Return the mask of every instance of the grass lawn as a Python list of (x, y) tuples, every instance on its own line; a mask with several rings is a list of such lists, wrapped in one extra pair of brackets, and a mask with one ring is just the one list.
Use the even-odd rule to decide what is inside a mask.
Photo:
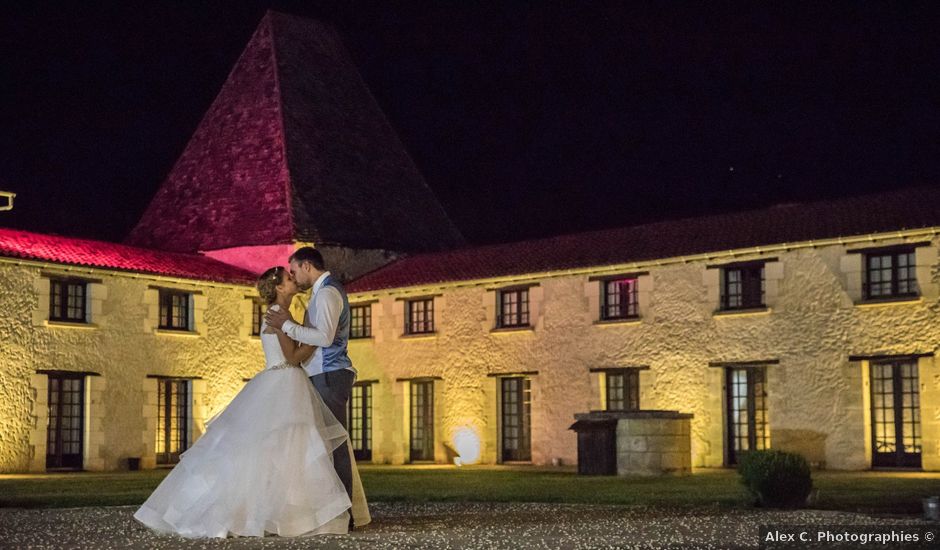
[[(368, 498), (372, 501), (471, 501), (584, 503), (676, 507), (748, 507), (750, 503), (736, 472), (728, 470), (699, 470), (693, 475), (684, 477), (628, 478), (579, 476), (569, 469), (543, 469), (532, 467), (473, 466), (458, 469), (451, 466), (365, 466), (360, 470)], [(141, 504), (166, 474), (166, 469), (138, 472), (23, 475), (0, 475), (0, 507), (62, 507)], [(940, 473), (894, 472), (814, 472), (814, 486), (820, 493), (814, 508), (887, 514), (920, 514), (922, 497), (940, 495)]]

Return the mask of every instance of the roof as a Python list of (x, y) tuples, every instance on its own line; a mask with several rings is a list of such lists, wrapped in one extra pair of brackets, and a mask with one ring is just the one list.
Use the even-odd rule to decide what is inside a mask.
[(916, 187), (896, 191), (850, 198), (775, 207), (738, 213), (660, 222), (630, 227), (581, 233), (513, 243), (460, 249), (448, 252), (416, 255), (401, 259), (352, 281), (346, 288), (352, 293), (439, 283), (480, 279), (566, 269), (621, 264), (758, 246), (940, 226), (940, 190), (936, 187)]
[(251, 285), (255, 283), (257, 276), (252, 273), (197, 254), (185, 254), (151, 250), (107, 242), (66, 237), (0, 228), (0, 256), (27, 259), (53, 263), (84, 266), (189, 279)]
[(402, 252), (423, 252), (450, 249), (465, 242), (425, 182), (362, 79), (335, 30), (319, 21), (269, 11), (264, 17), (187, 145), (126, 242), (132, 245), (183, 252), (209, 251), (235, 247), (307, 242), (363, 249), (381, 249)]

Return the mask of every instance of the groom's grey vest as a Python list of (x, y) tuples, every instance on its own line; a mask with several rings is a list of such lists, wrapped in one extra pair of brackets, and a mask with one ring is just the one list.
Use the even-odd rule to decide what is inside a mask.
[(329, 372), (348, 368), (352, 368), (352, 363), (347, 353), (347, 346), (350, 328), (350, 308), (347, 295), (341, 284), (330, 275), (326, 277), (322, 286), (331, 286), (339, 292), (343, 300), (343, 308), (338, 321), (335, 336), (331, 345), (322, 349), (323, 365), (323, 372)]

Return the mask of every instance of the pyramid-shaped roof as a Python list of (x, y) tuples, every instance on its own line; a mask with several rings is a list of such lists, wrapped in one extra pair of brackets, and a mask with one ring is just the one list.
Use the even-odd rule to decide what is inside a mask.
[(442, 250), (462, 244), (462, 237), (431, 192), (362, 79), (335, 29), (318, 21), (275, 12), (267, 12), (187, 146), (126, 242), (132, 245), (187, 252), (300, 242), (364, 249), (382, 249), (407, 252)]

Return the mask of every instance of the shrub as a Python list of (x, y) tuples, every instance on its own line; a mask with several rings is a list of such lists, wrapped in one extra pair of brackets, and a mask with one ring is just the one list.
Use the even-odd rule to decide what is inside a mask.
[(767, 451), (753, 451), (742, 454), (738, 469), (742, 482), (756, 499), (757, 505), (762, 506), (787, 508), (804, 506), (812, 488), (812, 481), (808, 463), (804, 457), (798, 454), (769, 450)]

